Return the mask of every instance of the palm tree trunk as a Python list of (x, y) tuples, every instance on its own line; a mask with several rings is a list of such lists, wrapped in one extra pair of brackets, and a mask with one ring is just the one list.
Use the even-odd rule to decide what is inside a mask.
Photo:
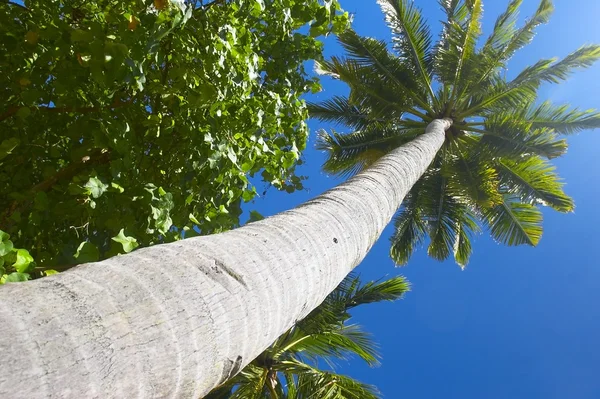
[(8, 284), (0, 289), (0, 351), (4, 372), (0, 374), (0, 397), (29, 399), (44, 397), (78, 398), (99, 397), (133, 398), (168, 397), (198, 398), (238, 372), (295, 323), (315, 308), (365, 256), (399, 207), (405, 195), (426, 169), (443, 143), (450, 120), (434, 120), (425, 134), (385, 156), (363, 173), (297, 208), (229, 232), (154, 246), (96, 263), (81, 265), (67, 272), (26, 283)]

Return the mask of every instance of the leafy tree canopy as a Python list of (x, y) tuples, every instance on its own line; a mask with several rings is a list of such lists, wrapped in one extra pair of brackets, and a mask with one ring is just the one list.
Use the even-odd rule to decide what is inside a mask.
[(266, 184), (291, 192), (302, 187), (301, 178), (294, 173), (307, 140), (306, 107), (300, 96), (309, 91), (319, 90), (319, 83), (305, 74), (304, 61), (321, 58), (322, 45), (317, 36), (345, 29), (349, 14), (341, 12), (337, 1), (303, 0), (215, 0), (211, 2), (164, 0), (27, 0), (0, 4), (0, 228), (21, 248), (28, 248), (40, 271), (58, 265), (95, 261), (142, 246), (177, 240), (184, 235), (203, 234), (231, 228), (239, 224), (240, 203), (251, 201), (258, 193), (248, 178), (259, 175)]

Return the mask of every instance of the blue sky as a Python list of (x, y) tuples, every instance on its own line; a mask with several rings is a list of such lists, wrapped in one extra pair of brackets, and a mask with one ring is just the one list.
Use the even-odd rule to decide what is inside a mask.
[[(388, 256), (389, 227), (358, 270), (365, 280), (401, 274), (409, 279), (414, 289), (403, 300), (392, 304), (378, 304), (356, 309), (354, 319), (375, 335), (383, 356), (382, 366), (372, 369), (355, 360), (342, 364), (338, 370), (379, 387), (385, 398), (563, 398), (600, 399), (600, 379), (598, 373), (600, 362), (600, 263), (596, 258), (595, 249), (599, 245), (600, 212), (597, 207), (600, 187), (600, 130), (569, 137), (570, 149), (566, 156), (556, 161), (559, 172), (567, 182), (566, 191), (575, 198), (577, 206), (575, 213), (564, 215), (545, 209), (544, 236), (538, 248), (523, 247), (509, 248), (497, 244), (484, 234), (475, 239), (474, 254), (465, 272), (451, 262), (441, 263), (427, 258), (425, 248), (418, 251), (406, 267), (396, 269)], [(542, 58), (561, 57), (585, 43), (600, 43), (600, 0), (555, 0), (556, 12), (550, 24), (541, 27), (533, 43), (521, 51), (509, 65), (509, 75)], [(311, 137), (301, 172), (309, 177), (305, 184), (310, 190), (289, 195), (271, 190), (264, 198), (257, 200), (250, 206), (267, 216), (291, 208), (341, 182), (320, 172), (323, 155), (314, 150), (315, 131), (328, 125), (311, 120)], [(587, 108), (600, 108), (600, 64), (583, 72), (577, 72), (566, 84), (543, 87), (540, 98)], [(342, 6), (355, 15), (354, 27), (361, 35), (389, 39), (389, 33), (375, 0), (341, 0)], [(416, 0), (437, 34), (443, 16), (435, 0)], [(497, 16), (509, 0), (486, 0), (483, 33), (489, 33)], [(343, 84), (324, 79), (324, 90), (310, 99), (321, 100), (346, 91)], [(342, 54), (340, 48), (332, 37), (326, 41), (326, 55)], [(522, 18), (532, 15), (538, 0), (524, 0)]]

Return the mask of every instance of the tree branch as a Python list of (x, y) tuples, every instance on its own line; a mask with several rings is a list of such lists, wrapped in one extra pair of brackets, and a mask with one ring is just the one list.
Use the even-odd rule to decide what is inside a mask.
[(61, 107), (39, 106), (22, 106), (24, 107), (14, 106), (10, 107), (9, 109), (0, 115), (0, 122), (4, 120), (8, 119), (13, 116), (22, 108), (28, 108), (33, 111), (33, 110), (44, 111), (42, 112), (61, 113), (71, 112), (78, 113), (90, 113), (99, 112), (103, 110), (120, 108), (128, 105), (132, 103), (133, 99), (132, 97), (130, 100), (124, 102), (122, 101), (116, 101), (111, 104), (107, 106), (91, 107)]

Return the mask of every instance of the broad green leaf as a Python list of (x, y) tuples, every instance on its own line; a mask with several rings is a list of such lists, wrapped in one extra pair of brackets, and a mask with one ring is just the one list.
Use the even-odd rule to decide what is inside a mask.
[(2, 283), (21, 282), (23, 282), (29, 280), (30, 276), (30, 275), (26, 273), (15, 272), (11, 273), (11, 274), (3, 276), (3, 280)]
[(108, 189), (108, 185), (103, 183), (103, 182), (96, 177), (90, 177), (88, 181), (84, 186), (88, 191), (90, 195), (94, 198), (98, 198)]
[(12, 241), (11, 241), (7, 239), (1, 242), (0, 243), (0, 256), (4, 256), (12, 251), (14, 247)]
[(126, 254), (130, 252), (139, 246), (139, 245), (136, 239), (130, 236), (125, 236), (124, 231), (122, 228), (117, 236), (111, 238), (112, 240), (121, 244), (122, 244), (123, 250)]
[(18, 249), (16, 255), (16, 262), (12, 265), (15, 270), (19, 273), (24, 273), (29, 270), (33, 262), (33, 258), (26, 249)]

